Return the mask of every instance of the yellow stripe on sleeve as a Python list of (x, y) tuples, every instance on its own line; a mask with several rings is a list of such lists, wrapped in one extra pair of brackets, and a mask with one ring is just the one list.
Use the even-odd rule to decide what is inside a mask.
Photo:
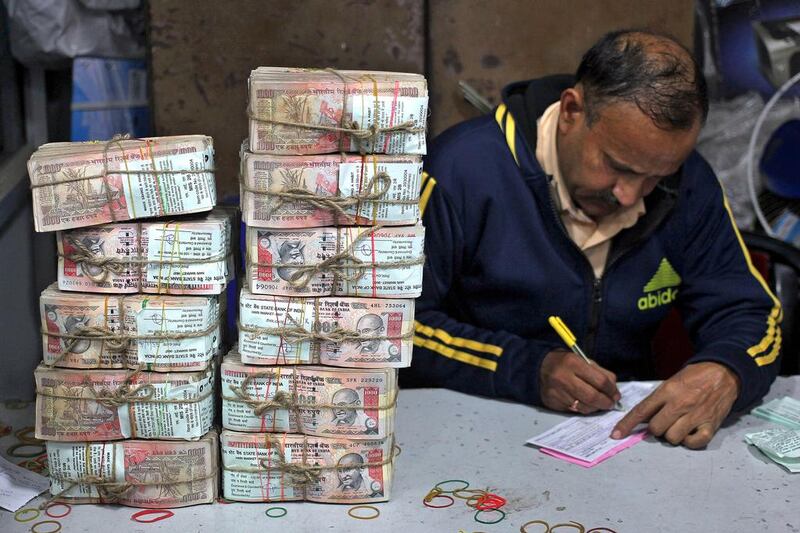
[(435, 337), (442, 341), (448, 345), (471, 349), (472, 350), (489, 354), (499, 357), (503, 354), (503, 348), (495, 345), (487, 344), (468, 339), (457, 337), (453, 337), (443, 330), (426, 326), (415, 320), (415, 331), (423, 334), (429, 337)]
[(433, 190), (437, 182), (432, 176), (428, 176), (425, 186), (420, 196), (419, 204), (420, 210), (420, 218), (424, 215), (425, 210)]
[(772, 349), (770, 353), (766, 355), (758, 357), (754, 359), (758, 366), (765, 366), (774, 362), (777, 358), (780, 352), (780, 348), (782, 343), (782, 338), (781, 331), (782, 330), (778, 329)]
[(506, 141), (510, 149), (516, 163), (519, 165), (516, 148), (515, 131), (515, 121), (511, 113), (507, 113), (505, 120), (505, 131)]
[(761, 341), (747, 350), (748, 354), (753, 357), (765, 351), (770, 345), (774, 343), (772, 351), (768, 355), (756, 358), (756, 362), (760, 367), (772, 363), (777, 358), (780, 342), (780, 328), (777, 326), (782, 319), (782, 309), (779, 301), (773, 293), (757, 269), (753, 265), (750, 255), (738, 229), (731, 209), (723, 189), (723, 203), (745, 259), (749, 270), (772, 300), (773, 302), (773, 307), (766, 321), (767, 331)]
[(780, 333), (780, 329), (777, 325), (776, 321), (777, 317), (777, 310), (774, 306), (767, 320), (767, 324), (768, 328), (765, 336), (758, 344), (748, 348), (747, 353), (752, 357), (764, 352), (768, 349), (776, 333)]
[(429, 339), (415, 335), (413, 339), (414, 345), (431, 350), (445, 357), (464, 363), (495, 372), (497, 367), (497, 362), (489, 360), (483, 358), (450, 348), (439, 343), (432, 339)]
[(507, 109), (505, 105), (501, 103), (497, 108), (495, 114), (495, 119), (498, 125), (503, 132), (505, 127), (504, 121), (504, 117)]
[(428, 177), (429, 179), (429, 175), (426, 171), (422, 171), (420, 187), (420, 192), (424, 189), (427, 183)]

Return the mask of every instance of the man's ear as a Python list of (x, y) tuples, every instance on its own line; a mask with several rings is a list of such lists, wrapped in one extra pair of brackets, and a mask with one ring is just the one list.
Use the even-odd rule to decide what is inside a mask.
[(564, 90), (561, 95), (560, 99), (559, 120), (559, 129), (563, 132), (584, 122), (585, 120), (585, 104), (582, 87), (578, 86)]

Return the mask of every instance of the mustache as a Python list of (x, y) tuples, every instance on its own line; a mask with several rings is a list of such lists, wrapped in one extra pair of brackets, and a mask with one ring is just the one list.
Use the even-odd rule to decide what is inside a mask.
[(592, 197), (605, 203), (615, 206), (620, 206), (621, 204), (620, 202), (611, 190), (604, 190), (596, 193), (592, 195)]

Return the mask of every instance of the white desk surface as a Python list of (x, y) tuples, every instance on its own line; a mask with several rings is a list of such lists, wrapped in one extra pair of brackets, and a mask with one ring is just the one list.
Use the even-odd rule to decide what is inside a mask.
[[(727, 422), (706, 450), (693, 451), (648, 439), (589, 470), (547, 456), (524, 444), (526, 440), (563, 420), (564, 416), (517, 404), (480, 398), (440, 389), (403, 390), (399, 397), (396, 434), (403, 453), (396, 459), (396, 473), (391, 502), (378, 504), (381, 514), (376, 520), (356, 520), (347, 515), (348, 506), (307, 503), (206, 505), (175, 509), (175, 517), (152, 524), (137, 524), (129, 518), (138, 509), (119, 506), (75, 505), (70, 515), (62, 519), (63, 533), (82, 532), (228, 531), (335, 532), (517, 532), (522, 524), (533, 519), (544, 519), (552, 525), (573, 520), (590, 527), (608, 527), (620, 533), (679, 532), (800, 532), (800, 474), (791, 475), (742, 442), (744, 434), (773, 425), (749, 414)], [(506, 520), (492, 526), (473, 521), (474, 512), (457, 499), (454, 506), (440, 510), (424, 507), (421, 500), (437, 482), (454, 478), (468, 480), (473, 488), (488, 488), (508, 499)], [(787, 395), (800, 399), (800, 376), (778, 379), (766, 399)], [(0, 409), (0, 420), (17, 428), (31, 424), (32, 408), (20, 410)], [(0, 510), (0, 532), (26, 532), (34, 522), (16, 523), (12, 513)], [(284, 518), (266, 518), (263, 511), (270, 505), (282, 505), (289, 511)], [(11, 435), (0, 439), (1, 453), (16, 440)], [(529, 532), (540, 533), (541, 526), (531, 526)], [(557, 533), (577, 530), (559, 527)]]

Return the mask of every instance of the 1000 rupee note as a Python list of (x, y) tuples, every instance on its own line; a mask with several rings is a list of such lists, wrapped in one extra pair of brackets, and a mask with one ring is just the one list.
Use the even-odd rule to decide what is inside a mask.
[(59, 335), (80, 335), (91, 327), (112, 334), (121, 334), (121, 298), (115, 295), (97, 295), (60, 292), (52, 285), (44, 290), (40, 297), (40, 312), (43, 335), (42, 334), (43, 357), (45, 363), (72, 368), (124, 368), (127, 364), (124, 347), (111, 343), (104, 339), (92, 339), (87, 333), (86, 338), (74, 339)]
[[(426, 154), (425, 132), (428, 108), (428, 93), (426, 79), (421, 74), (371, 71), (337, 71), (274, 67), (259, 67), (251, 72), (249, 82), (250, 148), (252, 152), (286, 155), (349, 152), (400, 154)], [(352, 135), (342, 130), (356, 131), (359, 135)]]
[(298, 230), (271, 230), (248, 227), (246, 232), (247, 250), (247, 275), (250, 291), (255, 294), (268, 294), (294, 296), (323, 296), (334, 295), (391, 298), (415, 298), (421, 294), (424, 257), (424, 227), (419, 224), (414, 226), (371, 229), (358, 227), (322, 228)]
[(180, 136), (98, 142), (73, 142), (51, 143), (40, 146), (29, 159), (27, 166), (32, 188), (35, 229), (40, 232), (68, 229), (156, 216), (169, 216), (210, 210), (216, 203), (216, 193), (214, 175), (214, 152), (212, 138), (200, 135)]
[(127, 371), (115, 370), (95, 370), (90, 372), (39, 366), (34, 373), (37, 392), (35, 434), (39, 439), (66, 441), (105, 441), (132, 438), (197, 440), (210, 430), (214, 416), (214, 371), (170, 373), (139, 372), (134, 375)]
[(132, 336), (146, 337), (131, 340), (126, 351), (127, 361), (129, 368), (143, 367), (147, 370), (163, 372), (176, 371), (197, 371), (205, 368), (219, 349), (221, 343), (220, 304), (217, 296), (173, 296), (140, 294), (124, 297), (122, 302), (123, 312), (123, 331)]
[[(228, 499), (238, 501), (280, 501), (303, 500), (332, 503), (371, 503), (389, 500), (394, 471), (393, 458), (393, 442), (392, 438), (354, 441), (345, 439), (282, 434), (239, 433), (223, 429), (221, 435), (223, 496)], [(289, 474), (286, 465), (305, 467), (313, 479)]]
[(68, 368), (143, 368), (156, 371), (189, 370), (203, 370), (220, 347), (219, 304), (217, 296), (178, 296), (87, 294), (59, 291), (52, 285), (43, 291), (40, 300), (44, 360), (45, 364)]
[[(243, 151), (241, 204), (244, 222), (249, 226), (280, 229), (358, 224), (413, 225), (419, 220), (419, 191), (422, 172), (422, 164), (420, 156), (342, 155), (271, 156)], [(324, 199), (330, 200), (329, 205), (319, 201)]]
[(221, 293), (233, 275), (233, 260), (231, 246), (231, 230), (235, 214), (230, 210), (216, 207), (211, 213), (178, 221), (138, 223), (118, 223), (61, 231), (57, 233), (58, 255), (58, 285), (60, 290), (100, 293), (135, 293), (139, 292), (163, 294), (209, 295)]
[(337, 369), (319, 366), (259, 367), (242, 364), (237, 352), (233, 351), (222, 361), (221, 374), (223, 428), (241, 431), (276, 432), (296, 432), (310, 435), (342, 437), (351, 439), (382, 438), (393, 434), (397, 391), (397, 371), (391, 368), (377, 369)]
[[(120, 442), (46, 442), (51, 484), (51, 492), (57, 500), (69, 503), (117, 503), (134, 507), (167, 508), (212, 503), (217, 499), (219, 478), (218, 439), (216, 431), (212, 429), (200, 439), (192, 442), (145, 440), (128, 440)], [(114, 496), (116, 490), (121, 493), (118, 498)]]
[(408, 367), (411, 361), (414, 312), (414, 301), (409, 299), (381, 299), (350, 297), (325, 297), (315, 298), (257, 295), (243, 288), (240, 295), (240, 327), (239, 350), (243, 363), (262, 365), (289, 364), (318, 364), (359, 368)]

